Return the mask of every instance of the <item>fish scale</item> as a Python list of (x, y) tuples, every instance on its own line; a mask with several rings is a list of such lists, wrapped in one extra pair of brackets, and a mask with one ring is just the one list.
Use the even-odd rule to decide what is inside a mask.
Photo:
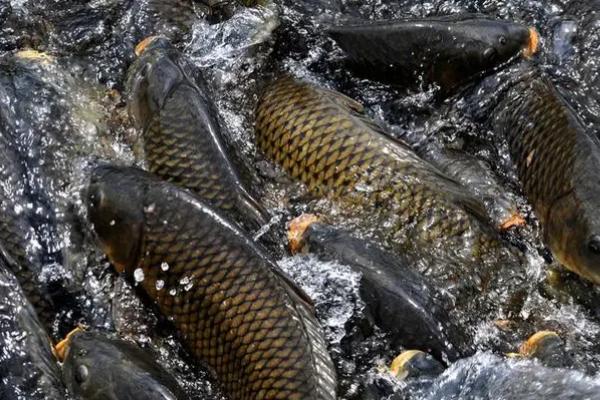
[[(505, 249), (488, 225), (483, 206), (465, 194), (465, 189), (419, 157), (408, 147), (383, 135), (380, 128), (364, 117), (362, 105), (343, 95), (284, 77), (267, 88), (258, 105), (256, 122), (257, 144), (266, 156), (281, 165), (291, 176), (304, 182), (313, 193), (329, 197), (348, 207), (357, 204), (367, 208), (367, 212), (379, 216), (375, 221), (375, 229), (401, 249), (419, 257), (427, 254), (432, 247), (443, 248), (443, 256), (458, 257), (473, 263), (481, 271), (480, 261), (505, 257), (512, 262), (518, 263), (509, 250)], [(392, 213), (396, 219), (389, 228), (381, 226), (380, 221), (389, 221)], [(449, 267), (444, 271), (436, 271), (442, 276), (452, 275)], [(459, 249), (472, 242), (465, 254)], [(363, 224), (368, 224), (371, 214), (367, 214)]]
[[(156, 304), (159, 310), (172, 321), (190, 352), (213, 370), (232, 400), (277, 399), (335, 400), (336, 381), (334, 369), (311, 306), (304, 299), (304, 295), (280, 276), (277, 268), (258, 247), (239, 230), (188, 192), (149, 176), (136, 179), (144, 184), (143, 224), (138, 260), (125, 268), (129, 273), (142, 269), (144, 279), (140, 283), (146, 293)], [(105, 182), (119, 182), (119, 172), (105, 176)], [(97, 230), (102, 223), (96, 219), (95, 210), (91, 207), (92, 220)], [(166, 263), (169, 267), (166, 271), (162, 268)], [(165, 284), (157, 286), (159, 280)]]
[[(564, 135), (562, 129), (567, 128), (568, 120), (571, 116), (567, 115), (565, 107), (552, 92), (547, 84), (541, 81), (536, 80), (518, 85), (509, 97), (514, 104), (502, 111), (498, 119), (508, 124), (504, 130), (507, 134), (512, 156), (517, 166), (519, 177), (524, 185), (524, 191), (543, 219), (547, 212), (547, 208), (552, 202), (572, 189), (572, 182), (570, 178), (573, 173), (572, 152), (576, 144), (576, 136), (571, 134)], [(516, 92), (521, 93), (517, 97)]]
[(510, 153), (525, 194), (531, 204), (543, 228), (545, 240), (556, 257), (564, 266), (597, 283), (600, 281), (600, 220), (597, 213), (600, 208), (600, 180), (596, 172), (600, 169), (600, 142), (588, 132), (574, 111), (555, 88), (550, 80), (542, 74), (533, 72), (525, 75), (514, 84), (497, 106), (493, 119), (496, 130), (505, 136), (509, 145)]
[(237, 172), (226, 151), (215, 107), (208, 97), (202, 80), (190, 78), (195, 74), (186, 59), (163, 38), (150, 38), (140, 46), (140, 56), (131, 68), (129, 85), (131, 93), (130, 110), (138, 126), (142, 131), (142, 139), (145, 156), (149, 170), (160, 177), (190, 190), (209, 202), (213, 206), (225, 211), (248, 229), (255, 229), (267, 224), (268, 214), (250, 195), (244, 187)]

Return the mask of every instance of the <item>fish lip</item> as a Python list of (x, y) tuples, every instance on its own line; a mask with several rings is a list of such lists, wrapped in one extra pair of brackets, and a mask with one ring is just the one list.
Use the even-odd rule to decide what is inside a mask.
[(134, 51), (136, 56), (139, 57), (144, 54), (145, 51), (149, 48), (152, 43), (160, 37), (156, 35), (152, 35), (145, 38), (138, 43), (135, 47)]
[(65, 338), (52, 347), (53, 353), (57, 360), (63, 363), (68, 355), (72, 339), (77, 335), (81, 334), (85, 332), (85, 326), (79, 325), (67, 334)]
[(560, 336), (556, 332), (552, 331), (539, 331), (530, 337), (520, 346), (519, 350), (519, 354), (526, 357), (530, 357), (536, 353), (539, 347), (544, 345), (544, 341), (552, 340), (556, 340), (561, 341)]
[(540, 39), (539, 34), (534, 27), (529, 27), (529, 33), (527, 42), (522, 52), (523, 56), (527, 59), (531, 59), (535, 55), (539, 49), (539, 45)]
[(305, 244), (304, 235), (306, 231), (313, 224), (319, 222), (319, 217), (313, 214), (303, 214), (298, 217), (292, 220), (289, 225), (288, 236), (288, 243), (291, 254), (297, 254), (303, 249)]

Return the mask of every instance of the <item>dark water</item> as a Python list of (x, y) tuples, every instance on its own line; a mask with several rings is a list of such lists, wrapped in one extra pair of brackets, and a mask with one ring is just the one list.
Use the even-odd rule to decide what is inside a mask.
[[(517, 207), (528, 223), (507, 233), (505, 238), (527, 251), (529, 292), (517, 320), (528, 322), (527, 327), (558, 330), (582, 375), (564, 375), (573, 380), (573, 398), (577, 398), (579, 381), (600, 383), (600, 309), (598, 288), (583, 285), (592, 300), (583, 305), (568, 294), (546, 289), (546, 277), (554, 261), (542, 243), (539, 225), (523, 197), (504, 142), (475, 119), (469, 110), (483, 108), (494, 96), (485, 89), (497, 87), (496, 81), (507, 79), (520, 67), (514, 64), (455, 97), (440, 102), (434, 87), (410, 92), (355, 76), (346, 66), (341, 50), (323, 32), (326, 25), (350, 19), (379, 19), (477, 12), (534, 26), (541, 33), (541, 50), (534, 62), (550, 76), (592, 130), (600, 109), (597, 99), (600, 25), (593, 12), (595, 2), (527, 1), (481, 1), (287, 0), (254, 8), (237, 8), (232, 16), (220, 24), (203, 14), (204, 8), (194, 2), (185, 12), (166, 11), (152, 1), (0, 1), (0, 49), (9, 60), (17, 50), (32, 48), (48, 53), (46, 60), (33, 53), (20, 56), (56, 94), (37, 106), (38, 112), (22, 117), (43, 133), (63, 132), (68, 141), (53, 148), (52, 159), (58, 168), (40, 170), (45, 187), (52, 196), (60, 230), (53, 242), (65, 255), (64, 265), (48, 266), (49, 272), (65, 275), (80, 291), (78, 297), (84, 313), (80, 320), (92, 329), (112, 332), (158, 351), (162, 365), (175, 374), (192, 399), (219, 399), (218, 385), (207, 370), (191, 362), (169, 325), (138, 299), (132, 286), (116, 276), (95, 245), (81, 199), (90, 165), (99, 160), (144, 166), (137, 135), (127, 115), (125, 82), (134, 44), (152, 32), (171, 36), (207, 79), (232, 151), (246, 180), (273, 215), (272, 225), (280, 226), (304, 211), (321, 211), (336, 216), (335, 205), (310, 198), (302, 185), (290, 181), (285, 174), (261, 157), (254, 146), (253, 115), (261, 88), (281, 71), (335, 90), (361, 101), (370, 115), (393, 135), (408, 142), (426, 158), (434, 158), (440, 149), (449, 149), (477, 162), (477, 167), (461, 170), (462, 178), (486, 186), (492, 200), (485, 203), (492, 215), (501, 215), (506, 207)], [(363, 329), (361, 323), (363, 304), (358, 293), (359, 276), (344, 265), (320, 261), (311, 256), (286, 256), (284, 237), (280, 238), (279, 263), (313, 298), (339, 372), (341, 398), (351, 399), (364, 381), (388, 378), (384, 368), (403, 348), (393, 348), (383, 333), (374, 328)], [(450, 368), (430, 393), (415, 393), (417, 398), (444, 399), (443, 389), (472, 362), (471, 369), (498, 368), (497, 360), (486, 351), (514, 351), (531, 332), (518, 326), (508, 332), (498, 329), (496, 317), (471, 327), (479, 353), (475, 359)], [(57, 114), (51, 110), (53, 100), (65, 106)], [(360, 221), (342, 220), (339, 224), (351, 228)], [(523, 362), (508, 369), (538, 368)], [(393, 390), (404, 391), (403, 383), (391, 382)], [(494, 201), (501, 194), (507, 201)]]

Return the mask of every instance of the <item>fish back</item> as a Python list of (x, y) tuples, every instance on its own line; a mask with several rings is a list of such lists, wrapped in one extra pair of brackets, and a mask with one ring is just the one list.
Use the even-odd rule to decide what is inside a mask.
[(144, 237), (139, 267), (143, 272), (143, 285), (146, 292), (158, 305), (162, 313), (172, 319), (192, 354), (210, 366), (216, 373), (228, 394), (234, 399), (335, 399), (336, 379), (334, 369), (311, 306), (303, 298), (302, 292), (292, 288), (287, 281), (279, 277), (276, 268), (257, 247), (240, 232), (216, 213), (206, 208), (193, 197), (172, 187), (149, 191), (145, 214)]

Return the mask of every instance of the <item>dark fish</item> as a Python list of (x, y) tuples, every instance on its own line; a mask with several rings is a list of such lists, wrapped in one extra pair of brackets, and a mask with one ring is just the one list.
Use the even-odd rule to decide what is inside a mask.
[(104, 250), (116, 268), (133, 276), (150, 298), (154, 300), (161, 312), (172, 320), (191, 353), (213, 369), (231, 399), (335, 399), (336, 375), (321, 332), (305, 294), (288, 280), (257, 246), (237, 228), (190, 193), (133, 168), (100, 167), (94, 171), (89, 190), (89, 215)]
[(65, 100), (56, 88), (46, 82), (41, 63), (50, 62), (39, 53), (28, 53), (4, 58), (0, 61), (0, 176), (3, 183), (0, 187), (0, 239), (9, 255), (15, 260), (18, 269), (14, 271), (26, 295), (36, 309), (40, 318), (51, 334), (55, 334), (54, 324), (58, 317), (72, 311), (76, 302), (66, 275), (63, 253), (64, 245), (60, 230), (63, 221), (57, 215), (60, 193), (69, 170), (56, 155), (70, 148), (73, 128), (70, 111), (61, 100)]
[(307, 228), (302, 236), (305, 249), (327, 259), (334, 259), (361, 273), (360, 292), (367, 309), (377, 325), (392, 338), (392, 346), (400, 346), (419, 349), (430, 352), (441, 360), (454, 361), (473, 352), (467, 344), (470, 340), (466, 332), (452, 321), (450, 314), (451, 302), (447, 299), (421, 275), (409, 267), (409, 263), (397, 256), (380, 249), (376, 244), (353, 237), (348, 233), (320, 223), (314, 223)]
[(479, 15), (468, 14), (418, 19), (365, 22), (360, 24), (329, 27), (329, 34), (341, 47), (355, 66), (370, 76), (387, 81), (414, 85), (421, 77), (426, 84), (434, 83), (440, 86), (444, 92), (448, 92), (482, 74), (491, 71), (520, 54), (530, 56), (536, 52), (538, 37), (535, 31), (519, 24), (486, 18)]
[[(465, 188), (416, 155), (409, 147), (386, 136), (374, 123), (367, 119), (360, 104), (336, 92), (325, 90), (284, 77), (269, 86), (259, 103), (256, 122), (258, 145), (267, 157), (281, 165), (291, 176), (304, 182), (314, 194), (332, 199), (340, 205), (340, 210), (347, 210), (351, 217), (360, 219), (360, 224), (368, 233), (374, 232), (382, 242), (426, 265), (422, 270), (446, 286), (478, 288), (483, 291), (503, 265), (502, 275), (507, 279), (510, 271), (517, 272), (519, 263), (518, 256), (498, 239), (497, 233), (490, 228), (483, 205), (467, 194)], [(442, 259), (443, 267), (433, 266)]]
[(17, 269), (11, 265), (16, 263), (1, 249), (0, 255), (0, 399), (5, 400), (64, 400), (66, 393), (61, 381), (60, 370), (51, 350), (51, 341), (46, 331), (38, 319), (33, 308), (21, 290), (17, 281), (9, 269)]
[(545, 240), (559, 262), (571, 270), (595, 283), (600, 283), (600, 196), (600, 142), (594, 135), (590, 135), (576, 114), (561, 96), (549, 80), (538, 74), (527, 76), (511, 88), (497, 107), (494, 116), (495, 131), (504, 134), (509, 143), (510, 151), (525, 193), (543, 227)]
[(172, 375), (159, 365), (151, 354), (132, 343), (117, 339), (110, 338), (102, 334), (90, 332), (78, 332), (67, 339), (66, 350), (64, 354), (63, 371), (63, 378), (69, 390), (77, 399), (86, 400), (184, 400), (188, 398)]
[(201, 78), (192, 79), (193, 73), (187, 60), (163, 38), (149, 38), (138, 46), (137, 52), (140, 56), (130, 71), (130, 84), (131, 100), (128, 108), (141, 132), (148, 169), (157, 176), (191, 190), (213, 206), (217, 207), (249, 228), (258, 228), (268, 222), (267, 214), (245, 189), (234, 166), (228, 156), (217, 117), (216, 109)]
[[(13, 7), (21, 11), (16, 17), (21, 17), (13, 29), (25, 29), (25, 39), (32, 40), (30, 36), (44, 48), (50, 48), (54, 54), (68, 57), (78, 62), (80, 68), (91, 77), (109, 85), (121, 89), (127, 69), (134, 57), (134, 47), (141, 40), (150, 35), (164, 35), (179, 43), (191, 32), (192, 25), (201, 18), (196, 13), (195, 0), (112, 0), (102, 1), (102, 7), (92, 1), (67, 0), (53, 3), (49, 8), (45, 2), (25, 1)], [(23, 21), (29, 24), (23, 27)]]

